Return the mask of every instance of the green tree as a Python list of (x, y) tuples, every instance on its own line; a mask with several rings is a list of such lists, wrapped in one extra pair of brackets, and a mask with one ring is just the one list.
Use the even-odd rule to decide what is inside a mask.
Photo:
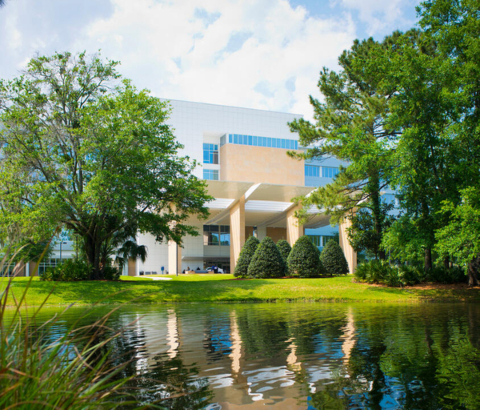
[[(366, 251), (367, 255), (378, 258), (382, 251), (381, 246), (384, 232), (378, 232), (375, 226), (375, 219), (371, 211), (366, 209), (360, 209), (357, 213), (349, 218), (351, 221), (351, 226), (347, 228), (348, 236), (349, 241), (353, 248), (357, 252)], [(388, 204), (382, 200), (380, 207), (380, 222), (384, 230), (389, 228), (393, 221), (394, 217), (388, 213), (395, 207), (391, 204)]]
[(259, 244), (254, 254), (248, 267), (248, 276), (254, 278), (272, 278), (285, 276), (286, 270), (286, 265), (280, 253), (273, 240), (267, 236)]
[(476, 188), (471, 187), (462, 191), (462, 201), (460, 205), (456, 206), (450, 202), (446, 202), (443, 208), (443, 212), (451, 215), (449, 222), (446, 226), (438, 230), (436, 235), (438, 240), (436, 248), (441, 254), (445, 254), (456, 260), (460, 265), (466, 267), (469, 279), (469, 286), (478, 285), (478, 280), (477, 273), (480, 267), (480, 194)]
[(307, 235), (304, 235), (297, 240), (293, 247), (287, 260), (288, 270), (291, 276), (308, 277), (318, 277), (325, 273), (323, 265), (320, 259), (320, 253), (318, 249)]
[[(388, 187), (391, 164), (392, 140), (398, 135), (397, 131), (386, 126), (385, 118), (388, 113), (388, 101), (392, 93), (381, 86), (383, 79), (382, 72), (388, 68), (388, 52), (400, 34), (397, 33), (385, 39), (383, 43), (378, 43), (371, 38), (361, 42), (356, 40), (350, 50), (343, 52), (339, 59), (341, 69), (338, 73), (325, 68), (321, 72), (318, 86), (326, 102), (309, 97), (315, 113), (315, 125), (303, 119), (293, 121), (290, 125), (291, 130), (298, 133), (300, 145), (314, 147), (307, 150), (306, 154), (294, 155), (306, 159), (320, 159), (332, 156), (349, 163), (341, 169), (332, 183), (318, 188), (301, 202), (306, 206), (315, 205), (324, 212), (332, 215), (331, 222), (336, 223), (352, 211), (361, 208), (369, 208), (373, 218), (373, 225), (377, 235), (381, 237), (385, 229), (381, 205), (381, 195), (383, 190)], [(378, 250), (379, 257), (385, 259), (384, 250)]]
[(255, 252), (260, 242), (255, 236), (250, 236), (245, 243), (241, 251), (235, 267), (234, 276), (237, 277), (246, 277), (248, 274), (248, 267)]
[(101, 259), (102, 246), (117, 233), (135, 224), (141, 232), (151, 233), (159, 241), (172, 239), (179, 244), (185, 234), (198, 235), (196, 229), (185, 222), (193, 214), (206, 218), (207, 210), (204, 205), (209, 198), (205, 190), (205, 184), (190, 173), (196, 164), (187, 157), (179, 157), (178, 150), (182, 147), (176, 140), (170, 127), (165, 123), (169, 114), (168, 104), (149, 95), (148, 91), (137, 91), (129, 81), (121, 79), (115, 68), (118, 63), (111, 61), (104, 62), (97, 56), (88, 59), (85, 54), (58, 53), (52, 56), (32, 59), (23, 75), (13, 80), (0, 82), (0, 120), (4, 127), (0, 132), (0, 147), (2, 155), (0, 165), (0, 208), (7, 211), (0, 213), (0, 226), (8, 227), (13, 224), (18, 232), (28, 234), (42, 226), (51, 230), (60, 225), (82, 238), (85, 256), (92, 267), (92, 279), (103, 278)]
[(290, 253), (292, 248), (288, 242), (286, 240), (282, 239), (278, 241), (276, 245), (285, 263), (287, 263), (287, 259)]
[(334, 275), (345, 274), (349, 274), (349, 269), (347, 261), (341, 248), (334, 240), (330, 240), (323, 249), (320, 256), (320, 259), (327, 274)]

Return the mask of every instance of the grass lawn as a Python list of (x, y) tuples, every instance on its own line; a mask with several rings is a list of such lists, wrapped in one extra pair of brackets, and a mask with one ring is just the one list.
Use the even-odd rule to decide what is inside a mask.
[[(416, 302), (426, 300), (451, 301), (469, 301), (480, 302), (480, 290), (463, 288), (390, 288), (353, 283), (352, 276), (314, 279), (270, 279), (232, 280), (234, 275), (200, 275), (160, 276), (172, 279), (154, 281), (148, 278), (124, 277), (118, 282), (43, 282), (36, 278), (32, 280), (26, 299), (28, 305), (40, 305), (51, 291), (47, 305), (82, 304), (90, 304), (98, 302), (111, 304), (121, 303), (212, 302), (273, 301), (317, 301)], [(14, 278), (12, 287), (13, 295), (17, 298), (22, 294), (29, 282), (29, 278)], [(4, 290), (7, 278), (2, 278), (0, 282), (0, 290)], [(11, 297), (7, 304), (14, 305)]]

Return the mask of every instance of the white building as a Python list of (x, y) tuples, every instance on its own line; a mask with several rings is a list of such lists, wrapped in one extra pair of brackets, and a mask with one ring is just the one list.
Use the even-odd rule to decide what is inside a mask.
[[(208, 204), (210, 216), (205, 222), (192, 218), (189, 223), (196, 226), (200, 234), (196, 237), (185, 236), (182, 249), (174, 243), (156, 243), (152, 235), (139, 235), (136, 241), (148, 247), (148, 258), (144, 264), (139, 259), (124, 272), (131, 275), (173, 273), (216, 265), (232, 272), (245, 238), (255, 233), (260, 240), (267, 235), (276, 241), (283, 238), (293, 244), (297, 238), (305, 233), (314, 237), (314, 242), (320, 247), (339, 230), (330, 226), (328, 217), (314, 214), (304, 226), (298, 224), (294, 214), (296, 209), (291, 199), (300, 195), (306, 195), (316, 187), (329, 183), (337, 172), (340, 162), (332, 157), (320, 162), (305, 163), (286, 156), (287, 150), (299, 150), (297, 134), (290, 132), (288, 123), (302, 115), (191, 102), (171, 100), (172, 112), (169, 122), (174, 129), (175, 136), (184, 147), (181, 153), (202, 164), (194, 170), (197, 177), (209, 180), (208, 191), (216, 199)], [(349, 262), (351, 270), (355, 269), (356, 257), (340, 228), (340, 242)]]

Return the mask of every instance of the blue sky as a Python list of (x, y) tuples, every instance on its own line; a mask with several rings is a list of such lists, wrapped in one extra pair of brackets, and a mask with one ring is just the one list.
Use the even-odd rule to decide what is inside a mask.
[(316, 86), (320, 69), (324, 66), (337, 70), (337, 59), (343, 50), (350, 47), (354, 39), (372, 36), (378, 41), (396, 29), (405, 30), (417, 23), (415, 7), (420, 2), (415, 0), (149, 0), (7, 0), (5, 7), (0, 9), (0, 78), (11, 78), (19, 74), (30, 58), (37, 53), (43, 55), (66, 50), (74, 52), (86, 50), (90, 53), (100, 50), (103, 57), (121, 61), (120, 72), (139, 88), (147, 88), (159, 97), (298, 113), (310, 118), (309, 94), (321, 98)]

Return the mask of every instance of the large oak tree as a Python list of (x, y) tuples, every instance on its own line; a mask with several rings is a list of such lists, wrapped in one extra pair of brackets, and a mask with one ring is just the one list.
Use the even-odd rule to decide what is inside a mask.
[(81, 238), (84, 252), (92, 268), (92, 279), (103, 278), (102, 247), (121, 231), (130, 231), (134, 225), (138, 231), (152, 233), (158, 241), (173, 239), (179, 243), (185, 234), (197, 235), (196, 230), (185, 222), (191, 215), (206, 216), (207, 210), (204, 205), (209, 198), (203, 182), (190, 173), (196, 164), (187, 157), (183, 157), (177, 152), (183, 147), (177, 141), (170, 126), (166, 124), (169, 114), (169, 104), (151, 96), (147, 90), (138, 91), (128, 80), (123, 80), (116, 70), (117, 62), (103, 61), (97, 56), (87, 57), (84, 52), (75, 56), (69, 53), (57, 54), (52, 56), (32, 58), (24, 74), (10, 81), (0, 81), (0, 150), (0, 226), (7, 242), (26, 236), (40, 240), (60, 226), (70, 230)]

